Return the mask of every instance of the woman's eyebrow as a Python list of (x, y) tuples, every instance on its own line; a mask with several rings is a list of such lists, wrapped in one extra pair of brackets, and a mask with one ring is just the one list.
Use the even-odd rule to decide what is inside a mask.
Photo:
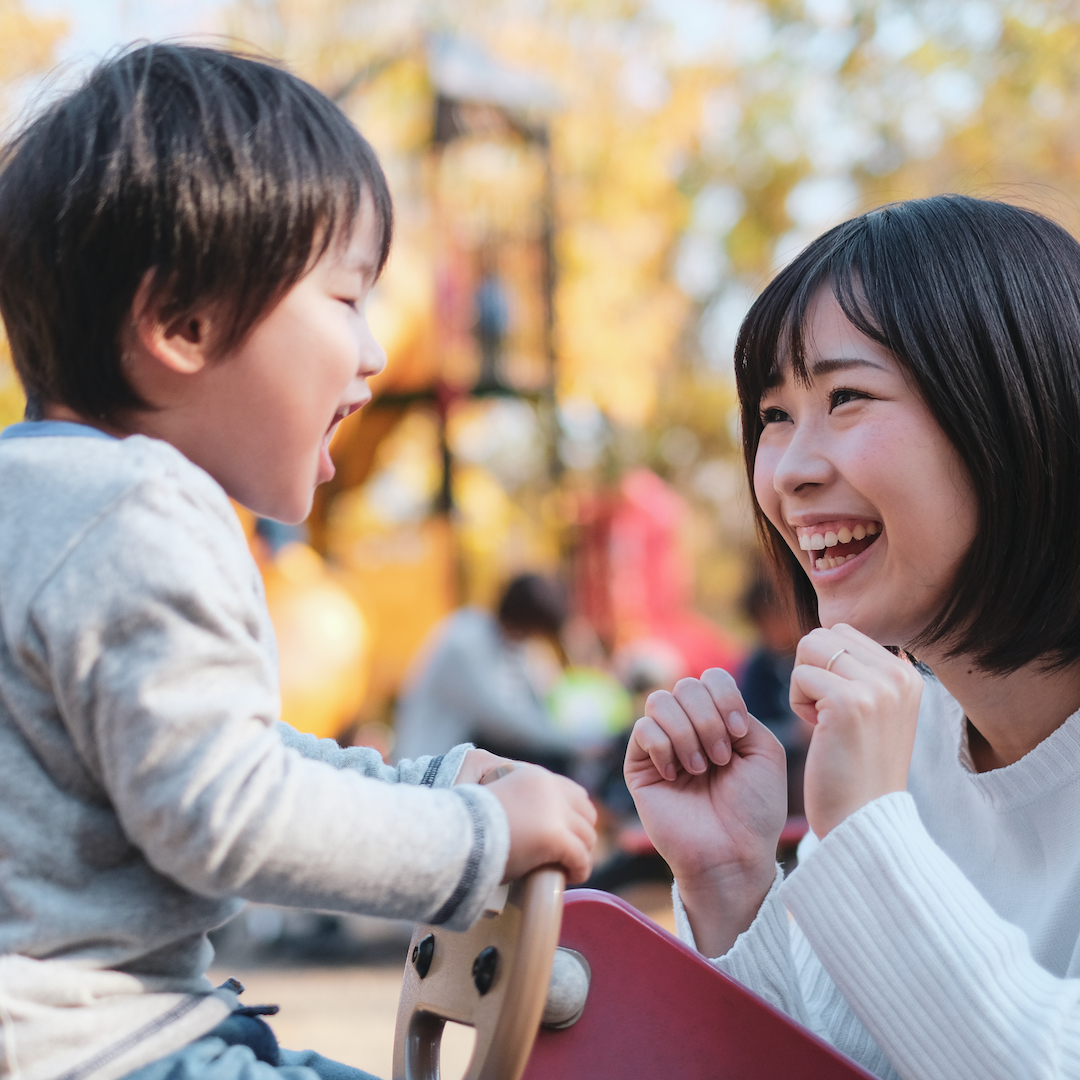
[(807, 365), (810, 375), (814, 378), (838, 371), (842, 371), (860, 367), (866, 367), (881, 371), (888, 370), (885, 365), (863, 357), (852, 357), (848, 358), (824, 358), (813, 361)]

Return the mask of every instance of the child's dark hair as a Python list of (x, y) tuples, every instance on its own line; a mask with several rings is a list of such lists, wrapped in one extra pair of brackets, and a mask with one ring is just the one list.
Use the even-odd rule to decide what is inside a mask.
[(232, 349), (330, 246), (351, 230), (368, 192), (378, 221), (381, 247), (379, 270), (387, 257), (393, 227), (389, 188), (373, 151), (337, 106), (308, 84), (265, 61), (211, 48), (153, 43), (101, 63), (82, 87), (52, 105), (21, 132), (0, 154), (0, 307), (18, 373), (30, 400), (59, 402), (89, 418), (111, 419), (119, 410), (143, 405), (122, 372), (119, 332), (145, 273), (155, 270), (150, 300), (165, 323), (176, 323), (205, 308), (215, 313), (214, 349), (219, 355)]
[[(940, 196), (887, 206), (836, 227), (812, 243), (770, 283), (744, 320), (736, 347), (736, 369), (741, 403), (745, 462), (751, 482), (762, 425), (758, 402), (788, 359), (796, 378), (808, 379), (803, 337), (808, 306), (822, 287), (831, 290), (850, 322), (861, 332), (890, 351), (908, 375), (968, 469), (978, 504), (978, 532), (958, 571), (949, 600), (913, 647), (942, 642), (952, 655), (969, 655), (988, 672), (1007, 673), (1037, 659), (1052, 667), (1080, 660), (1080, 335), (1080, 246), (1065, 230), (1039, 214), (1007, 204), (958, 196)], [(778, 532), (755, 505), (760, 535), (782, 577), (791, 583), (803, 627), (818, 626), (816, 597), (806, 572)]]

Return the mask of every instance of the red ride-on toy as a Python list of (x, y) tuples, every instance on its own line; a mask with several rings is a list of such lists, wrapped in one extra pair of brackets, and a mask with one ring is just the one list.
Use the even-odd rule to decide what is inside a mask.
[(774, 1080), (868, 1080), (870, 1074), (706, 962), (702, 957), (615, 896), (585, 888), (564, 895), (562, 873), (543, 867), (510, 886), (499, 911), (490, 910), (465, 934), (420, 925), (415, 931), (407, 960), (395, 1039), (393, 1080), (437, 1080), (441, 1032), (447, 1019), (475, 1027), (477, 1040), (465, 1080), (716, 1080)]

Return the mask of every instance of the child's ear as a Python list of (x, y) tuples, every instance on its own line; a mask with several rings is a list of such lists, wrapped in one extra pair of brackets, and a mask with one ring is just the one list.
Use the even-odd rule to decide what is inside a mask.
[(133, 299), (131, 331), (137, 351), (154, 360), (176, 374), (191, 375), (203, 370), (210, 361), (210, 320), (204, 313), (186, 314), (169, 322), (162, 321), (160, 307), (151, 300), (154, 271), (147, 271)]

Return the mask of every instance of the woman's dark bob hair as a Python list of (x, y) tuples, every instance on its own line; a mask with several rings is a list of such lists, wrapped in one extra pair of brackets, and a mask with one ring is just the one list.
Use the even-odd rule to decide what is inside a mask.
[[(736, 347), (736, 369), (741, 406), (745, 462), (751, 482), (762, 425), (758, 402), (789, 358), (795, 378), (808, 379), (804, 330), (809, 305), (821, 289), (830, 290), (855, 328), (891, 352), (908, 375), (967, 468), (978, 503), (978, 532), (958, 571), (950, 597), (918, 641), (902, 643), (917, 654), (920, 646), (943, 645), (951, 656), (969, 656), (985, 671), (1004, 674), (1036, 660), (1051, 668), (1080, 660), (1080, 246), (1065, 230), (1039, 214), (1007, 204), (958, 196), (940, 196), (883, 207), (836, 227), (812, 243), (768, 285), (745, 318)], [(759, 532), (783, 579), (790, 580), (798, 613), (805, 629), (818, 625), (816, 596), (801, 563), (755, 503)]]
[(121, 54), (101, 64), (81, 87), (49, 107), (0, 152), (0, 307), (18, 373), (31, 402), (59, 402), (89, 418), (112, 419), (120, 410), (143, 406), (121, 370), (120, 331), (145, 273), (155, 271), (149, 301), (165, 324), (176, 324), (207, 308), (215, 313), (214, 350), (219, 356), (233, 349), (327, 249), (351, 231), (368, 193), (373, 204), (380, 234), (379, 271), (388, 253), (393, 225), (389, 190), (373, 150), (335, 104), (309, 85), (268, 62), (217, 49), (153, 43)]

